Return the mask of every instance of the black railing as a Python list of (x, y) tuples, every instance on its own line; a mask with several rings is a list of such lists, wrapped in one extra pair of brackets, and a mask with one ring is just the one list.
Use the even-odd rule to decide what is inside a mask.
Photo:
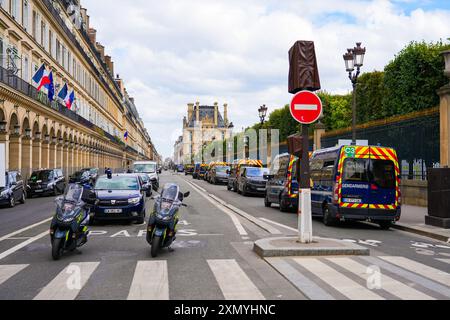
[[(50, 102), (47, 95), (39, 91), (32, 85), (17, 76), (11, 74), (7, 69), (0, 67), (0, 82), (14, 89), (40, 103), (45, 106), (54, 110), (66, 117), (88, 128), (97, 132), (107, 138), (116, 145), (122, 146), (124, 145), (117, 141), (117, 138), (76, 113), (57, 101)], [(130, 147), (133, 153), (138, 153), (134, 149)]]

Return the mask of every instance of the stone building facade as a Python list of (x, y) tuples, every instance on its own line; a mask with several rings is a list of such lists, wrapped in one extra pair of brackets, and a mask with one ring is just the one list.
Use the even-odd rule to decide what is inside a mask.
[[(155, 159), (159, 158), (151, 139), (136, 109), (133, 98), (128, 95), (122, 79), (114, 74), (114, 63), (111, 57), (105, 54), (105, 47), (96, 40), (96, 30), (90, 27), (87, 10), (81, 7), (78, 0), (0, 0), (0, 143), (6, 143), (6, 167), (10, 170), (20, 170), (26, 177), (33, 169), (48, 168), (63, 168), (67, 175), (82, 167), (101, 167), (122, 168), (134, 160)], [(37, 85), (32, 80), (33, 75), (43, 63), (52, 71), (55, 84), (55, 96), (65, 83), (76, 92), (76, 106), (69, 111), (60, 101), (50, 102), (46, 94), (36, 90)], [(128, 132), (128, 141), (124, 139), (124, 132)]]

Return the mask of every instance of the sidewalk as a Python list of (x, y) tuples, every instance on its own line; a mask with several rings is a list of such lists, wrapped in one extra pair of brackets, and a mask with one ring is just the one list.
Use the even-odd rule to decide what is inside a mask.
[(438, 240), (450, 243), (450, 229), (445, 229), (437, 227), (431, 226), (425, 224), (425, 216), (428, 215), (428, 209), (425, 207), (402, 205), (402, 213), (400, 221), (395, 224), (393, 228), (421, 235), (432, 238)]

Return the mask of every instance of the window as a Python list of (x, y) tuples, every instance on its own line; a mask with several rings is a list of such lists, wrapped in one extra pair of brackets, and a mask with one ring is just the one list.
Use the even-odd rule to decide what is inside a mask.
[(38, 17), (37, 12), (33, 10), (33, 14), (32, 27), (32, 36), (33, 36), (36, 41), (37, 39), (37, 31), (38, 21)]
[(5, 61), (6, 63), (5, 54), (5, 50), (3, 40), (4, 39), (0, 37), (0, 63), (2, 67), (5, 67)]
[(368, 182), (368, 170), (367, 170), (369, 159), (359, 159), (349, 158), (344, 161), (343, 178), (344, 181), (367, 182)]
[(53, 34), (51, 30), (49, 28), (48, 36), (48, 40), (49, 44), (48, 45), (48, 49), (49, 53), (53, 56)]
[(46, 30), (46, 25), (44, 21), (41, 21), (40, 43), (44, 48), (45, 46)]
[(28, 82), (30, 80), (29, 71), (29, 60), (28, 56), (24, 56), (23, 59), (22, 74), (22, 78), (26, 81)]
[(10, 0), (10, 13), (13, 19), (19, 21), (19, 15), (18, 0)]
[(58, 39), (56, 39), (56, 59), (60, 64), (61, 58), (61, 45)]
[(25, 30), (28, 30), (29, 24), (29, 5), (28, 0), (24, 0), (23, 2), (22, 13), (22, 24)]

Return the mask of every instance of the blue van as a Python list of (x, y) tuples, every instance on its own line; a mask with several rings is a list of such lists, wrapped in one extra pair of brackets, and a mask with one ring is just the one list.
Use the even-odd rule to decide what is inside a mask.
[(369, 221), (379, 224), (382, 229), (389, 229), (393, 222), (399, 221), (401, 214), (401, 203), (400, 182), (401, 176), (396, 151), (392, 148), (369, 146), (340, 146), (314, 152), (311, 159), (311, 178), (314, 185), (312, 191), (312, 209), (313, 215), (322, 216), (325, 225), (329, 226), (338, 221), (352, 220)]

